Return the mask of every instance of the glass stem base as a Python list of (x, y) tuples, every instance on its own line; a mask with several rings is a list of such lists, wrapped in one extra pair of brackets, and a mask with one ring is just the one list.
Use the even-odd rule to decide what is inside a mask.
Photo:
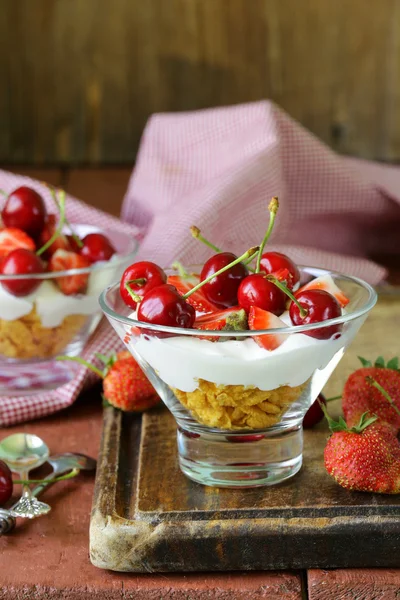
[(185, 475), (197, 483), (210, 486), (231, 488), (268, 486), (277, 484), (295, 475), (300, 469), (302, 464), (303, 432), (300, 425), (293, 428), (283, 430), (257, 431), (257, 433), (203, 432), (179, 426), (177, 436), (179, 460), (180, 468)]

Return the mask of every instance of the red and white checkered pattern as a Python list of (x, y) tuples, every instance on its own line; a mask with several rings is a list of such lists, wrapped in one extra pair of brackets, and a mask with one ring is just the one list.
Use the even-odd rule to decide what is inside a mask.
[[(41, 417), (55, 412), (72, 404), (84, 387), (94, 382), (96, 376), (84, 367), (78, 366), (75, 380), (52, 391), (46, 391), (27, 396), (0, 397), (0, 426), (7, 426)], [(67, 196), (67, 216), (71, 222), (89, 224), (103, 228), (110, 228), (129, 233), (139, 239), (141, 231), (135, 226), (123, 223), (118, 219), (86, 205), (72, 197)], [(90, 362), (94, 362), (94, 354), (98, 352), (107, 354), (124, 347), (108, 323), (104, 320), (94, 334), (85, 349), (82, 357)], [(27, 185), (37, 190), (44, 198), (49, 211), (55, 212), (55, 207), (48, 189), (41, 183), (26, 177), (16, 175), (0, 170), (0, 189), (8, 193), (21, 185)]]
[(149, 229), (139, 254), (163, 265), (179, 260), (185, 264), (201, 263), (209, 257), (210, 251), (203, 244), (194, 242), (189, 233), (189, 225), (196, 224), (211, 241), (224, 249), (240, 253), (262, 240), (268, 220), (267, 206), (272, 195), (280, 198), (280, 209), (270, 247), (287, 253), (299, 263), (325, 267), (361, 277), (374, 284), (384, 278), (386, 270), (366, 258), (375, 252), (399, 252), (400, 210), (400, 170), (348, 159), (338, 156), (272, 103), (263, 101), (254, 103), (187, 113), (158, 114), (150, 118), (144, 133), (136, 167), (125, 198), (122, 214), (124, 220)]
[[(194, 112), (153, 115), (146, 126), (137, 161), (123, 205), (122, 218), (135, 226), (130, 226), (68, 197), (67, 214), (71, 221), (89, 223), (103, 227), (118, 227), (144, 239), (139, 256), (166, 266), (178, 259), (185, 264), (201, 263), (209, 257), (209, 249), (191, 239), (189, 228), (193, 223), (201, 228), (205, 236), (224, 249), (239, 253), (258, 243), (263, 236), (268, 219), (267, 207), (272, 195), (280, 198), (280, 211), (270, 247), (287, 253), (299, 263), (324, 267), (359, 276), (374, 284), (386, 277), (385, 269), (366, 258), (373, 253), (398, 253), (400, 224), (400, 169), (339, 157), (272, 103), (262, 102)], [(93, 376), (82, 367), (74, 381), (54, 391), (23, 398), (0, 398), (0, 425), (8, 425), (52, 413), (71, 404), (85, 385), (91, 383)], [(108, 352), (121, 346), (109, 325), (103, 323), (85, 350), (84, 358), (91, 360), (95, 352)], [(50, 196), (39, 182), (0, 171), (0, 187), (8, 192), (24, 183), (37, 189), (51, 206)]]

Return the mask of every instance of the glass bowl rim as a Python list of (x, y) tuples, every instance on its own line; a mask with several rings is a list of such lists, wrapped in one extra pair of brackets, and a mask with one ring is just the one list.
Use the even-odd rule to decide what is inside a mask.
[(364, 306), (351, 313), (347, 314), (315, 324), (311, 324), (296, 326), (288, 326), (280, 328), (263, 330), (256, 330), (231, 331), (188, 329), (183, 328), (150, 324), (130, 318), (115, 312), (108, 304), (106, 298), (109, 291), (119, 285), (119, 283), (115, 283), (108, 286), (104, 289), (99, 298), (100, 307), (107, 316), (121, 323), (146, 330), (173, 334), (176, 336), (182, 335), (199, 337), (200, 334), (204, 339), (218, 335), (218, 337), (233, 338), (252, 337), (262, 335), (290, 334), (306, 332), (311, 330), (320, 329), (338, 324), (343, 324), (356, 319), (369, 312), (375, 306), (377, 299), (377, 294), (373, 287), (363, 280), (357, 277), (343, 274), (337, 271), (308, 266), (299, 265), (300, 270), (313, 275), (318, 276), (332, 274), (348, 280), (358, 285), (368, 292), (369, 296)]
[[(117, 254), (118, 258), (114, 260), (111, 260), (95, 263), (88, 267), (71, 269), (62, 271), (38, 273), (12, 275), (0, 274), (0, 283), (3, 281), (34, 280), (48, 280), (57, 279), (61, 277), (76, 275), (86, 274), (107, 269), (115, 268), (136, 256), (140, 242), (129, 233), (112, 228), (105, 228), (100, 231), (105, 232), (109, 231), (118, 234), (118, 236), (125, 237), (131, 246), (126, 254)], [(85, 225), (80, 223), (72, 225)]]

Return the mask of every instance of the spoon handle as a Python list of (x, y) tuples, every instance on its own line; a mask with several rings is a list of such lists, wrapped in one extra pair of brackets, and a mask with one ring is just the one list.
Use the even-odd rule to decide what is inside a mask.
[[(6, 509), (0, 508), (0, 537), (5, 534), (11, 532), (14, 528), (16, 524), (16, 519), (10, 514), (10, 510), (11, 510), (15, 507), (17, 503), (15, 503), (10, 509)], [(32, 495), (36, 497), (47, 487), (52, 484), (51, 480), (54, 478), (55, 470), (46, 477), (44, 482), (36, 486), (32, 491)], [(70, 470), (69, 468), (62, 471), (58, 472), (58, 476)]]

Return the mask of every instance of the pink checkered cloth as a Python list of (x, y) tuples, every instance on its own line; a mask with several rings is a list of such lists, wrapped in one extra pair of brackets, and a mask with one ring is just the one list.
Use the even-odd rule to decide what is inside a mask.
[[(55, 412), (72, 404), (84, 387), (91, 385), (97, 377), (85, 368), (78, 366), (75, 379), (69, 383), (51, 391), (47, 391), (27, 396), (18, 396), (12, 397), (0, 396), (0, 426), (6, 426), (38, 418)], [(87, 205), (68, 195), (67, 200), (67, 216), (72, 223), (82, 223), (89, 224), (103, 228), (110, 228), (119, 230), (140, 238), (140, 232), (136, 226), (123, 223), (118, 219)], [(98, 352), (107, 354), (115, 350), (121, 350), (123, 345), (107, 322), (103, 320), (86, 347), (83, 356), (87, 361), (97, 363), (93, 355)], [(35, 189), (43, 196), (49, 211), (54, 212), (55, 208), (48, 189), (41, 183), (32, 179), (0, 170), (0, 189), (8, 193), (22, 185), (27, 185)], [(33, 370), (31, 384), (34, 377), (34, 371), (41, 368), (37, 365)], [(2, 376), (0, 364), (0, 381)]]
[(336, 154), (271, 102), (263, 101), (242, 105), (184, 113), (157, 114), (151, 117), (145, 129), (135, 170), (132, 175), (123, 206), (122, 218), (148, 230), (139, 257), (150, 259), (165, 266), (178, 259), (185, 264), (201, 263), (210, 256), (209, 248), (191, 238), (188, 227), (193, 224), (197, 225), (208, 239), (221, 248), (238, 254), (259, 243), (265, 232), (268, 220), (267, 207), (271, 196), (279, 196), (280, 202), (277, 224), (268, 247), (287, 253), (298, 263), (323, 267), (358, 276), (374, 284), (385, 278), (386, 270), (367, 258), (375, 253), (399, 254), (400, 210), (400, 169), (347, 159)]

